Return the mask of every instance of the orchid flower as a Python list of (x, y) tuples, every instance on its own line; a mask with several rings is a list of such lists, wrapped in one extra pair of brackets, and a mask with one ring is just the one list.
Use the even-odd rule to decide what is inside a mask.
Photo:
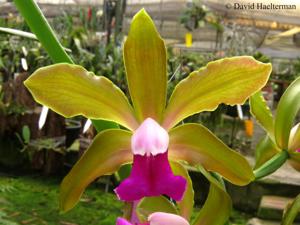
[(169, 224), (176, 225), (189, 225), (189, 223), (184, 218), (177, 215), (167, 213), (159, 212), (155, 212), (157, 213), (153, 213), (148, 217), (148, 221), (149, 222), (145, 223), (134, 224), (126, 220), (127, 219), (119, 218), (117, 220), (117, 224), (115, 225), (171, 225)]
[[(193, 72), (186, 78), (178, 83), (167, 104), (167, 64), (166, 47), (149, 15), (142, 9), (133, 18), (128, 36), (123, 48), (127, 82), (131, 99), (132, 105), (123, 92), (107, 78), (102, 76), (97, 76), (78, 65), (62, 64), (57, 64), (38, 69), (24, 83), (38, 103), (45, 105), (56, 112), (66, 117), (81, 115), (91, 119), (101, 119), (115, 122), (128, 129), (109, 129), (97, 134), (89, 148), (64, 179), (61, 185), (60, 196), (60, 206), (63, 211), (69, 210), (77, 203), (85, 188), (97, 177), (115, 172), (123, 164), (133, 163), (131, 174), (114, 190), (122, 201), (134, 201), (149, 196), (155, 196), (164, 194), (176, 200), (186, 218), (190, 215), (192, 201), (187, 201), (186, 193), (193, 193), (187, 190), (191, 187), (188, 175), (185, 168), (179, 169), (175, 166), (178, 161), (184, 161), (193, 166), (201, 165), (207, 170), (216, 172), (229, 181), (237, 185), (246, 185), (254, 179), (252, 170), (246, 159), (236, 152), (228, 147), (205, 127), (199, 124), (186, 124), (175, 126), (181, 121), (189, 116), (204, 111), (212, 111), (221, 103), (232, 105), (244, 103), (248, 97), (262, 88), (267, 81), (271, 71), (271, 65), (258, 62), (251, 57), (246, 56), (227, 58), (211, 62), (205, 67)], [(188, 176), (183, 179), (183, 173)]]
[[(259, 92), (250, 97), (251, 112), (267, 133), (267, 136), (260, 141), (256, 150), (256, 163), (255, 168), (257, 169), (261, 167), (266, 163), (273, 158), (277, 163), (274, 163), (274, 167), (273, 172), (277, 169), (287, 160), (289, 160), (291, 166), (293, 166), (296, 170), (300, 171), (300, 122), (293, 126), (296, 116), (300, 108), (300, 78), (298, 78), (288, 87), (282, 96), (278, 104), (276, 116), (274, 118), (271, 111), (268, 107), (261, 93)], [(269, 164), (268, 167), (272, 167)]]

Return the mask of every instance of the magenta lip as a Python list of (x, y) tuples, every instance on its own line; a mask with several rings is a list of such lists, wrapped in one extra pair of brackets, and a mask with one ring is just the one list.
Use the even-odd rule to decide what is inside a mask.
[(134, 155), (133, 165), (132, 170), (130, 176), (123, 181), (115, 190), (120, 200), (127, 201), (135, 201), (143, 198), (144, 197), (166, 195), (175, 200), (179, 202), (182, 198), (186, 187), (186, 179), (180, 176), (175, 176), (172, 171), (168, 160), (168, 156), (167, 152), (153, 156), (152, 155), (148, 156)]

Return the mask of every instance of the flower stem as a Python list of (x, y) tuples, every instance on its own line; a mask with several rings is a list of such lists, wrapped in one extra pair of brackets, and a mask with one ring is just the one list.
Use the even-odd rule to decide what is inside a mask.
[(271, 174), (281, 167), (286, 161), (289, 157), (289, 153), (285, 150), (282, 150), (282, 151), (273, 156), (271, 159), (266, 162), (261, 166), (258, 169), (254, 170), (255, 180), (258, 180), (262, 178)]

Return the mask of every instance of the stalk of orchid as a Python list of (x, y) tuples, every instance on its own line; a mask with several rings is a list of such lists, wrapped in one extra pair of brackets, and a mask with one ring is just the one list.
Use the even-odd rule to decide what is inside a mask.
[(250, 97), (251, 112), (260, 124), (265, 130), (267, 134), (259, 143), (256, 149), (256, 159), (255, 172), (257, 179), (261, 178), (270, 174), (278, 169), (288, 160), (293, 167), (300, 172), (300, 128), (299, 124), (293, 125), (297, 114), (300, 108), (300, 104), (299, 100), (300, 96), (300, 78), (297, 78), (286, 90), (282, 96), (278, 104), (276, 117), (274, 118), (261, 93), (259, 92)]
[[(187, 117), (203, 111), (213, 111), (221, 103), (232, 105), (242, 104), (254, 93), (261, 89), (267, 81), (271, 71), (271, 65), (258, 62), (251, 57), (246, 56), (227, 58), (211, 62), (205, 67), (193, 72), (176, 86), (167, 104), (167, 91), (166, 50), (165, 45), (158, 33), (153, 22), (145, 10), (141, 10), (133, 18), (128, 37), (124, 44), (124, 59), (127, 79), (132, 105), (121, 90), (105, 77), (101, 76), (96, 76), (78, 65), (62, 64), (56, 64), (39, 69), (26, 80), (25, 84), (37, 102), (47, 106), (58, 113), (66, 117), (81, 115), (91, 119), (100, 119), (117, 122), (125, 129), (109, 129), (99, 133), (85, 153), (64, 179), (61, 185), (60, 196), (60, 206), (63, 212), (69, 210), (77, 203), (85, 188), (94, 180), (100, 176), (113, 173), (122, 165), (133, 162), (131, 174), (114, 190), (121, 201), (130, 202), (138, 201), (146, 205), (147, 199), (154, 197), (161, 201), (167, 200), (160, 195), (166, 195), (176, 201), (177, 205), (170, 202), (166, 203), (179, 222), (189, 221), (193, 206), (193, 194), (192, 185), (186, 169), (183, 165), (183, 161), (198, 168), (200, 172), (204, 174), (211, 183), (210, 190), (206, 203), (192, 224), (224, 224), (228, 218), (231, 207), (231, 201), (224, 188), (218, 181), (206, 171), (215, 171), (234, 185), (246, 185), (255, 179), (251, 168), (246, 159), (236, 152), (228, 147), (204, 126), (193, 123), (175, 126), (181, 121)], [(155, 212), (170, 213), (161, 207), (162, 204), (155, 204), (155, 210), (143, 217), (139, 216), (138, 221), (131, 221), (132, 218), (124, 218), (136, 224), (168, 224), (164, 216), (155, 217)], [(224, 201), (222, 210), (218, 209), (220, 200)], [(218, 217), (214, 216), (215, 209), (219, 212)], [(126, 224), (126, 220), (118, 219), (122, 222)], [(159, 218), (153, 222), (151, 218)], [(182, 216), (184, 220), (175, 214)]]

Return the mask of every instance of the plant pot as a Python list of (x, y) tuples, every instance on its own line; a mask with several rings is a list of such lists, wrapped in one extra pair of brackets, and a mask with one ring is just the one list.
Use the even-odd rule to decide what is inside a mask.
[(66, 140), (65, 144), (66, 148), (70, 147), (73, 143), (79, 136), (81, 129), (81, 122), (76, 120), (69, 119), (67, 120), (66, 121)]

